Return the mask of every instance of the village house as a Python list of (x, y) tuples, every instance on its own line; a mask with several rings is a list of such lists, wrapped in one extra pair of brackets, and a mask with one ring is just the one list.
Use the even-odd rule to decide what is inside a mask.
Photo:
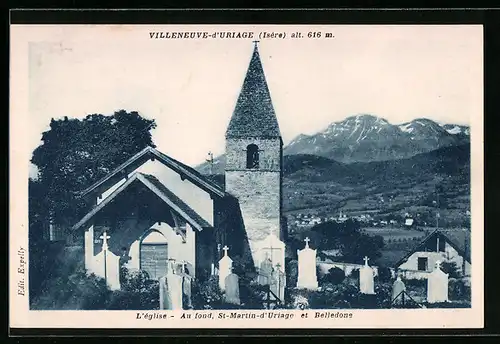
[(256, 44), (232, 117), (226, 131), (226, 148), (225, 187), (221, 187), (192, 168), (151, 147), (145, 148), (106, 176), (79, 194), (89, 205), (89, 212), (71, 227), (73, 231), (81, 233), (85, 254), (85, 268), (104, 278), (113, 289), (120, 289), (119, 271), (122, 264), (130, 270), (144, 270), (154, 280), (166, 275), (170, 262), (182, 264), (191, 276), (203, 280), (213, 274), (223, 254), (222, 247), (233, 260), (238, 257), (258, 270), (264, 260), (270, 259), (273, 266), (280, 264), (280, 271), (284, 272), (284, 250), (282, 246), (267, 247), (268, 243), (283, 243), (287, 235), (286, 221), (282, 219), (282, 175), (283, 143), (258, 51)]
[(432, 232), (414, 247), (410, 250), (394, 264), (394, 270), (408, 279), (422, 279), (427, 278), (428, 274), (432, 272), (438, 261), (442, 262), (455, 263), (460, 273), (465, 277), (470, 276), (471, 268), (470, 245), (470, 232), (467, 230), (446, 230), (440, 229)]

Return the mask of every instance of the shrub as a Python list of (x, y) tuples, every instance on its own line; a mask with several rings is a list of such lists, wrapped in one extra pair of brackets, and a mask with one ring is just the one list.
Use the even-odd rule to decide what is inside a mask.
[(448, 287), (449, 289), (449, 296), (450, 300), (466, 301), (470, 301), (471, 299), (471, 290), (470, 286), (466, 285), (462, 279), (460, 279), (450, 278)]
[(343, 282), (345, 278), (345, 272), (341, 269), (337, 267), (335, 267), (328, 270), (328, 273), (323, 276), (322, 281), (324, 283), (335, 284), (333, 285), (339, 284)]
[[(356, 300), (359, 294), (358, 288), (352, 285), (348, 284), (340, 284), (336, 285), (327, 287), (324, 296), (317, 295), (323, 293), (323, 290), (315, 293), (315, 295), (317, 298), (316, 305), (320, 305), (320, 301), (324, 298), (322, 308), (352, 308), (352, 305), (356, 303)], [(330, 304), (333, 307), (326, 307)]]
[(406, 279), (408, 280), (404, 280), (405, 285), (408, 287), (426, 288), (427, 286), (427, 279)]
[(223, 302), (224, 295), (219, 286), (218, 276), (210, 276), (206, 281), (202, 281), (194, 280), (192, 286), (192, 303), (194, 309), (221, 309)]
[(448, 277), (451, 278), (459, 278), (462, 276), (461, 272), (459, 268), (455, 262), (444, 262), (442, 263), (441, 264), (441, 270), (449, 275)]
[(378, 269), (378, 280), (381, 282), (389, 282), (392, 278), (392, 274), (390, 268), (381, 266)]
[(349, 276), (354, 279), (359, 279), (359, 269), (356, 269), (352, 270)]

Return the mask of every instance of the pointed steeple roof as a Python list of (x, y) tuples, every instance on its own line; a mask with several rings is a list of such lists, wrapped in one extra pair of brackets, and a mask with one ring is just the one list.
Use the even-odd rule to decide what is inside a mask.
[(277, 119), (275, 113), (259, 54), (256, 43), (253, 53), (240, 94), (226, 133), (226, 138), (238, 138), (255, 137), (276, 138), (281, 137)]

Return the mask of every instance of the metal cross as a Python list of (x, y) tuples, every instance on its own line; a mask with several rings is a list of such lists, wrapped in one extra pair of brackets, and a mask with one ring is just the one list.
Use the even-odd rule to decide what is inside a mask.
[(226, 245), (222, 248), (224, 252), (224, 255), (227, 256), (227, 252), (229, 249)]

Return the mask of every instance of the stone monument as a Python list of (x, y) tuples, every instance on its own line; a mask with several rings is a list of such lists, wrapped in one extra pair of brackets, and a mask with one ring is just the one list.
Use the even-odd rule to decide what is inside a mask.
[(258, 283), (261, 285), (270, 285), (273, 271), (273, 267), (271, 259), (268, 256), (260, 265), (260, 266), (258, 278)]
[(175, 268), (173, 260), (169, 260), (168, 263), (167, 275), (166, 276), (167, 292), (169, 296), (171, 309), (174, 310), (183, 310), (183, 286), (182, 284), (183, 280), (182, 276), (175, 273)]
[(364, 266), (360, 268), (359, 273), (359, 284), (360, 292), (364, 294), (375, 294), (374, 289), (374, 272), (372, 268), (368, 265), (368, 262), (369, 258), (365, 256), (364, 258), (364, 262), (365, 262)]
[(305, 248), (301, 250), (297, 250), (298, 258), (298, 273), (297, 288), (302, 289), (316, 290), (318, 287), (318, 283), (316, 271), (316, 250), (314, 250), (309, 247), (309, 242), (310, 240), (307, 236), (305, 240)]
[(93, 262), (93, 267), (92, 272), (101, 277), (105, 279), (106, 283), (111, 290), (116, 290), (120, 289), (120, 257), (116, 255), (109, 250), (107, 241), (111, 237), (105, 232), (99, 237), (103, 240), (102, 251), (94, 257)]
[(403, 297), (403, 292), (407, 291), (406, 290), (406, 286), (402, 280), (400, 275), (398, 275), (396, 280), (394, 281), (392, 289), (392, 297), (391, 299), (393, 304), (401, 304), (403, 301), (404, 295)]
[(224, 255), (220, 260), (219, 263), (219, 286), (222, 291), (226, 290), (225, 289), (225, 280), (228, 275), (231, 274), (232, 270), (232, 259), (228, 256), (228, 252), (229, 248), (226, 246), (223, 247)]
[(239, 281), (239, 279), (238, 275), (232, 272), (226, 277), (225, 282), (225, 300), (226, 302), (231, 304), (240, 305)]
[(448, 302), (448, 274), (442, 271), (440, 267), (440, 261), (437, 261), (434, 270), (429, 274), (427, 284), (427, 300), (429, 303), (433, 303)]

